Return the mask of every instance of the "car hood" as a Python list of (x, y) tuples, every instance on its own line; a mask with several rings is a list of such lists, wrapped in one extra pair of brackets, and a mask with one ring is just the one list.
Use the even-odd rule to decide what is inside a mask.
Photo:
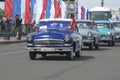
[(33, 35), (34, 39), (46, 39), (44, 38), (49, 39), (64, 39), (64, 35), (71, 33), (67, 30), (42, 30), (44, 31), (39, 31), (37, 32)]
[(107, 33), (112, 31), (111, 30), (107, 28), (98, 28), (99, 33), (102, 34), (109, 34)]
[(89, 29), (79, 29), (79, 33), (83, 36), (87, 36), (87, 33), (92, 31)]

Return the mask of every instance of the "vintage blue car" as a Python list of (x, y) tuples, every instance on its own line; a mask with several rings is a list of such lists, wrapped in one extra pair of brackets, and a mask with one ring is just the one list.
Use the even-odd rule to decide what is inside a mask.
[(99, 49), (99, 42), (100, 36), (98, 31), (95, 25), (94, 25), (92, 20), (77, 20), (77, 22), (76, 20), (79, 32), (82, 36), (83, 40), (83, 44), (84, 46), (88, 46), (90, 50), (92, 50), (94, 46), (96, 48), (94, 49)]
[(29, 56), (31, 60), (35, 60), (36, 58), (36, 54), (41, 54), (42, 57), (46, 57), (48, 53), (49, 54), (66, 54), (68, 60), (73, 59), (74, 54), (76, 57), (80, 57), (82, 44), (82, 38), (80, 34), (78, 32), (77, 27), (74, 27), (76, 28), (71, 30), (71, 24), (72, 20), (70, 19), (42, 19), (37, 26), (37, 31), (33, 33), (28, 34), (27, 37), (27, 48), (29, 51)]
[(95, 23), (97, 26), (98, 30), (100, 34), (100, 40), (101, 42), (108, 43), (109, 46), (115, 45), (115, 40), (116, 34), (112, 24), (112, 21), (106, 20), (103, 20), (99, 21), (95, 21)]

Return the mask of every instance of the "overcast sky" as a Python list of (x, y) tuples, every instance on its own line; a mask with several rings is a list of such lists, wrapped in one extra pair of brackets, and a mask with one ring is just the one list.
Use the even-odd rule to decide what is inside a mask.
[[(89, 9), (96, 6), (101, 6), (101, 1), (103, 0), (79, 0), (80, 4), (83, 6), (85, 6)], [(104, 0), (104, 5), (111, 8), (120, 8), (120, 0)]]

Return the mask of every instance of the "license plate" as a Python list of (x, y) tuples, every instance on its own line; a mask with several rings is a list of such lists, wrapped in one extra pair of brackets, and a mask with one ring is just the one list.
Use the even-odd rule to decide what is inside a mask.
[(55, 48), (41, 48), (41, 51), (55, 51)]

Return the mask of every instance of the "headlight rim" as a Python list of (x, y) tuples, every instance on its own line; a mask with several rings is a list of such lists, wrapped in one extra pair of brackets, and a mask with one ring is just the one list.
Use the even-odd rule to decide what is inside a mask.
[(65, 41), (67, 42), (71, 40), (71, 36), (66, 34), (64, 37), (64, 41)]
[(90, 32), (88, 32), (87, 35), (88, 38), (92, 38), (92, 33)]
[(26, 41), (32, 41), (33, 40), (32, 35), (33, 34), (28, 34), (26, 39), (28, 40)]

